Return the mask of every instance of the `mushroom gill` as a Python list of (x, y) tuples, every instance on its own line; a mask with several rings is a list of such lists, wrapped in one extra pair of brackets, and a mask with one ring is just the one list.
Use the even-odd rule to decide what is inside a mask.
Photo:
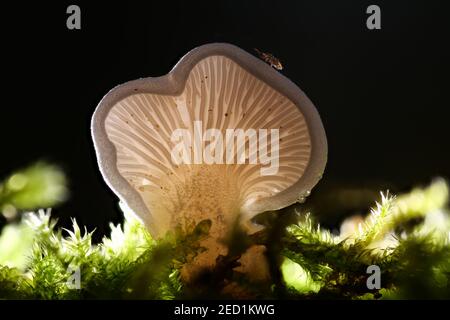
[(306, 196), (320, 178), (326, 162), (326, 139), (320, 119), (313, 105), (294, 84), (257, 59), (234, 46), (223, 44), (213, 44), (200, 47), (191, 52), (165, 77), (143, 79), (128, 83), (112, 90), (100, 103), (93, 120), (93, 135), (101, 170), (108, 184), (143, 220), (154, 237), (159, 237), (179, 226), (185, 230), (206, 219), (211, 221), (210, 237), (202, 244), (209, 250), (195, 259), (198, 266), (213, 266), (216, 256), (226, 254), (227, 249), (221, 241), (238, 221), (249, 233), (258, 229), (249, 220), (259, 212), (285, 207)]

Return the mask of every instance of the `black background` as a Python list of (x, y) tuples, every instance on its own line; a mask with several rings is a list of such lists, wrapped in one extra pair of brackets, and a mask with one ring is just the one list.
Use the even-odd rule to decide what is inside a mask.
[[(100, 99), (115, 85), (134, 79), (166, 74), (185, 53), (196, 46), (212, 42), (231, 42), (254, 54), (253, 48), (272, 53), (282, 61), (286, 68), (281, 72), (302, 88), (319, 110), (327, 133), (329, 148), (329, 158), (324, 177), (314, 191), (310, 204), (340, 188), (388, 188), (400, 192), (418, 184), (426, 184), (435, 176), (450, 177), (448, 132), (449, 102), (449, 56), (450, 22), (442, 1), (322, 1), (266, 1), (168, 1), (122, 2), (52, 1), (14, 4), (2, 9), (3, 101), (1, 107), (1, 137), (0, 176), (4, 177), (13, 170), (43, 159), (60, 165), (69, 176), (71, 195), (70, 200), (54, 211), (64, 224), (73, 215), (90, 229), (97, 227), (100, 235), (106, 230), (109, 221), (119, 222), (121, 218), (116, 198), (103, 181), (98, 170), (89, 130), (91, 116)], [(371, 31), (366, 28), (366, 7), (371, 4), (380, 5), (382, 14), (382, 29)], [(66, 25), (66, 7), (74, 3), (81, 7), (81, 30), (67, 30)]]

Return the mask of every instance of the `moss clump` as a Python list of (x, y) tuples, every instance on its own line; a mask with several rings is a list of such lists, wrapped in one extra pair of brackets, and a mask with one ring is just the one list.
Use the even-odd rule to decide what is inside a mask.
[[(111, 233), (98, 244), (92, 244), (92, 234), (79, 227), (74, 219), (71, 230), (57, 229), (49, 211), (40, 209), (21, 215), (21, 219), (11, 219), (0, 234), (0, 299), (166, 299), (189, 298), (230, 298), (223, 288), (233, 283), (241, 291), (241, 297), (314, 299), (319, 298), (358, 299), (433, 298), (450, 299), (450, 219), (446, 210), (448, 187), (444, 180), (436, 180), (428, 188), (416, 189), (407, 194), (398, 196), (384, 195), (365, 218), (346, 221), (347, 231), (337, 236), (317, 225), (310, 214), (299, 214), (296, 222), (275, 230), (274, 223), (268, 224), (265, 230), (249, 237), (236, 231), (236, 237), (230, 240), (233, 245), (232, 255), (218, 259), (217, 267), (208, 276), (208, 286), (183, 285), (179, 273), (184, 265), (204, 250), (199, 244), (208, 233), (212, 223), (204, 221), (186, 233), (176, 231), (159, 240), (154, 240), (143, 226), (126, 207), (122, 207), (125, 217), (123, 225), (111, 225)], [(21, 172), (20, 183), (12, 182), (14, 193), (10, 187), (11, 176), (0, 186), (0, 204), (14, 206), (18, 212), (36, 206), (52, 205), (61, 200), (61, 190), (65, 190), (63, 176), (49, 174), (55, 167), (41, 165)], [(254, 243), (266, 245), (272, 278), (266, 283), (251, 283), (235, 270), (239, 254)], [(369, 265), (377, 265), (381, 272), (381, 289), (369, 289), (367, 284)], [(35, 181), (29, 189), (22, 182), (39, 180), (48, 186), (41, 190)], [(39, 177), (60, 177), (55, 179), (33, 179)], [(48, 191), (60, 190), (49, 197)], [(273, 213), (272, 219), (278, 219), (279, 214)], [(30, 193), (34, 195), (29, 197), (24, 194)]]

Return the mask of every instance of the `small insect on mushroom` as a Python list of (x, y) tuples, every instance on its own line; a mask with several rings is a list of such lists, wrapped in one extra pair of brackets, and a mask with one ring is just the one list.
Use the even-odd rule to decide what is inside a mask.
[(259, 57), (271, 66), (278, 70), (282, 70), (283, 68), (283, 66), (279, 59), (277, 58), (272, 54), (263, 52), (256, 48), (253, 49), (258, 53)]

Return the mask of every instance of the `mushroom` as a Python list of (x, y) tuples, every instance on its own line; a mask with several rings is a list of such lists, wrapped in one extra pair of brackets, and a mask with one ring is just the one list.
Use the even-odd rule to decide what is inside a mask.
[(304, 199), (322, 176), (327, 159), (327, 143), (324, 129), (318, 113), (313, 104), (296, 85), (262, 61), (233, 45), (220, 43), (200, 46), (187, 53), (167, 75), (155, 78), (145, 78), (125, 83), (114, 88), (99, 103), (92, 120), (92, 133), (100, 170), (106, 182), (118, 197), (140, 217), (152, 235), (157, 238), (179, 226), (184, 230), (208, 218), (211, 222), (210, 236), (203, 244), (208, 250), (197, 257), (197, 266), (212, 266), (218, 254), (227, 254), (227, 248), (221, 241), (237, 222), (250, 234), (260, 229), (251, 219), (261, 212), (280, 209)]

